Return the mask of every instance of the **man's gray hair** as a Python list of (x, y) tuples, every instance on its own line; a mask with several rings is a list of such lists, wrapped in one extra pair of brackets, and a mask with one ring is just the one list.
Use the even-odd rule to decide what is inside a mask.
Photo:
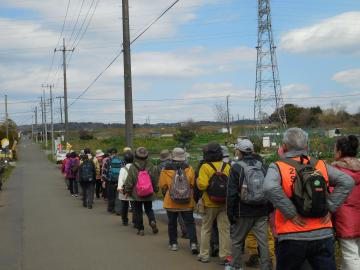
[(284, 132), (283, 143), (287, 146), (288, 150), (293, 150), (297, 151), (306, 150), (308, 146), (308, 135), (305, 131), (300, 128), (290, 128)]

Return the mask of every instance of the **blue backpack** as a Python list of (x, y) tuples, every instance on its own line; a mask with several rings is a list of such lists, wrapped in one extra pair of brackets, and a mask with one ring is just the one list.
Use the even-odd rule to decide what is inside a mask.
[(109, 169), (108, 174), (108, 181), (111, 182), (116, 183), (118, 182), (118, 178), (120, 173), (120, 169), (122, 168), (124, 163), (123, 162), (118, 156), (114, 156), (114, 157), (110, 159)]

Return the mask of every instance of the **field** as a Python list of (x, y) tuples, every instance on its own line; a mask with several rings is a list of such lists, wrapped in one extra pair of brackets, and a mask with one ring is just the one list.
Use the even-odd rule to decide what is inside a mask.
[[(231, 146), (236, 142), (238, 137), (248, 137), (254, 142), (256, 151), (261, 153), (267, 163), (273, 162), (278, 158), (277, 153), (277, 148), (281, 145), (282, 135), (282, 130), (269, 129), (258, 131), (252, 126), (234, 126), (232, 135), (218, 133), (220, 126), (197, 126), (194, 129), (196, 135), (187, 146), (186, 149), (190, 156), (190, 163), (195, 166), (202, 156), (202, 147), (212, 141), (216, 141), (223, 145), (229, 145), (230, 155), (233, 153)], [(82, 149), (89, 147), (94, 153), (98, 148), (104, 151), (109, 148), (116, 147), (120, 152), (125, 146), (125, 140), (124, 129), (103, 129), (90, 131), (94, 138), (89, 140), (80, 140), (78, 131), (74, 131), (70, 132), (70, 141), (74, 150), (78, 152)], [(156, 163), (161, 150), (166, 149), (170, 150), (181, 145), (172, 137), (159, 137), (164, 134), (173, 134), (177, 132), (177, 128), (165, 128), (135, 128), (135, 148), (142, 146), (147, 148), (150, 154), (152, 161)], [(315, 157), (332, 161), (333, 155), (333, 150), (337, 138), (329, 138), (324, 135), (325, 130), (313, 129), (309, 129), (309, 149), (311, 154)], [(276, 142), (276, 146), (269, 148), (262, 148), (262, 138), (263, 134), (278, 134), (272, 136), (272, 141)], [(343, 134), (360, 134), (360, 128), (343, 129)]]

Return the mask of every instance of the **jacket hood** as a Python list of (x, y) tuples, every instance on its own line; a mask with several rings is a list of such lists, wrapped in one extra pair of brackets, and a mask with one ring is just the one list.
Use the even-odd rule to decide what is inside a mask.
[(339, 159), (341, 160), (335, 161), (332, 164), (332, 165), (338, 168), (342, 171), (346, 173), (352, 177), (355, 182), (355, 185), (359, 185), (360, 183), (360, 162), (357, 158), (353, 157), (346, 157), (344, 158)]
[(335, 161), (331, 164), (334, 166), (340, 167), (343, 168), (350, 170), (354, 172), (359, 172), (360, 174), (360, 162), (357, 158), (353, 157), (344, 157), (337, 161)]

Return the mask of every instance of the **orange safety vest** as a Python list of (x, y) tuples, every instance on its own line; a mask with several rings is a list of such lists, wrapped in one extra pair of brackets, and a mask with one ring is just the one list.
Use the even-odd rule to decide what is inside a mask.
[[(275, 215), (275, 229), (277, 234), (284, 234), (293, 233), (304, 232), (333, 227), (331, 220), (327, 224), (322, 224), (321, 218), (309, 218), (303, 217), (306, 223), (305, 227), (298, 226), (289, 220), (285, 218), (281, 212), (276, 208)], [(292, 188), (293, 184), (293, 180), (296, 176), (296, 170), (293, 166), (281, 161), (275, 163), (278, 167), (281, 175), (282, 187), (287, 197), (291, 199), (293, 192)], [(329, 179), (327, 169), (324, 161), (320, 161), (316, 164), (315, 168), (321, 172), (325, 179), (328, 185)], [(300, 161), (299, 157), (291, 159), (295, 160)]]

